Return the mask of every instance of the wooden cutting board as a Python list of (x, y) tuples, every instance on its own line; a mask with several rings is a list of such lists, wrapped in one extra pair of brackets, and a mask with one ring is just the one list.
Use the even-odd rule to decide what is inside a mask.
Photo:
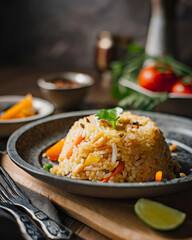
[(51, 186), (34, 178), (18, 167), (11, 161), (7, 155), (5, 155), (2, 160), (2, 165), (9, 173), (16, 182), (36, 192), (45, 196), (63, 208), (68, 214), (108, 237), (115, 240), (158, 240), (167, 239), (171, 240), (180, 239), (192, 239), (192, 189), (168, 196), (153, 198), (155, 200), (187, 213), (187, 219), (183, 225), (176, 230), (167, 232), (156, 231), (147, 226), (136, 217), (133, 208), (136, 200), (121, 200), (103, 199), (93, 198), (72, 194), (65, 192), (60, 192)]

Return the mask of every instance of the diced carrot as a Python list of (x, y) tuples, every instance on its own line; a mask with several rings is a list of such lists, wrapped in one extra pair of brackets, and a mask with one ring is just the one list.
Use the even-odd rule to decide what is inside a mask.
[(114, 176), (119, 172), (124, 169), (125, 165), (123, 161), (120, 161), (118, 165), (115, 169), (111, 174), (111, 175), (103, 179), (102, 182), (108, 182), (111, 177)]
[(157, 171), (155, 175), (155, 181), (160, 182), (162, 179), (162, 171)]
[(30, 111), (31, 112), (33, 110), (34, 116), (35, 112), (33, 109), (32, 101), (32, 96), (31, 94), (27, 94), (24, 99), (13, 106), (6, 111), (5, 112), (0, 118), (1, 120), (5, 120), (17, 118), (17, 115), (19, 119), (23, 113), (23, 112), (27, 111), (26, 112)]
[(64, 138), (60, 140), (57, 143), (52, 146), (46, 151), (46, 155), (49, 160), (53, 161), (57, 161), (62, 150), (64, 143), (66, 139)]
[(177, 145), (173, 144), (169, 146), (169, 148), (171, 152), (177, 150)]
[(74, 146), (76, 146), (80, 144), (84, 139), (85, 138), (81, 136), (83, 135), (79, 135), (75, 141), (74, 143), (69, 150), (66, 155), (66, 157), (68, 160), (71, 156), (73, 152)]

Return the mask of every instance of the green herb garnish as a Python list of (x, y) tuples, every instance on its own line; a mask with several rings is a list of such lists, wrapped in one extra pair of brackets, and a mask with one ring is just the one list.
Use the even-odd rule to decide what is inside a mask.
[(188, 75), (186, 76), (182, 79), (182, 83), (186, 84), (187, 85), (188, 84), (192, 84), (192, 75)]
[(98, 114), (96, 115), (100, 121), (100, 119), (102, 119), (106, 121), (107, 121), (112, 124), (112, 128), (115, 129), (116, 129), (116, 123), (120, 116), (120, 115), (123, 111), (123, 109), (119, 107), (116, 107), (116, 108), (105, 110), (107, 109), (104, 109), (100, 110)]
[(50, 170), (53, 166), (53, 165), (48, 163), (48, 164), (43, 165), (43, 168), (48, 171), (50, 171)]

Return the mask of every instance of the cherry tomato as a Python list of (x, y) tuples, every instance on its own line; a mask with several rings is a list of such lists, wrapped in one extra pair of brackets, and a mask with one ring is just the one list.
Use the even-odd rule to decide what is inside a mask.
[(145, 67), (140, 71), (138, 78), (138, 81), (139, 85), (149, 90), (157, 92), (170, 92), (173, 85), (175, 83), (178, 81), (176, 76), (170, 67), (161, 63), (151, 66)]
[(185, 84), (181, 82), (178, 82), (176, 83), (172, 86), (171, 91), (172, 93), (183, 94), (192, 94), (192, 84)]

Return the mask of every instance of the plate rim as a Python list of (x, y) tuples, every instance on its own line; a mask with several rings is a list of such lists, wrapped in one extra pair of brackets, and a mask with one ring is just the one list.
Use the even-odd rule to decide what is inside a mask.
[[(60, 176), (47, 172), (46, 170), (37, 168), (27, 162), (17, 153), (16, 148), (16, 143), (23, 133), (32, 128), (40, 124), (41, 124), (63, 118), (78, 116), (87, 116), (91, 114), (95, 114), (99, 109), (92, 110), (84, 110), (64, 113), (56, 114), (30, 123), (25, 125), (17, 130), (9, 137), (7, 145), (7, 151), (10, 158), (16, 165), (23, 169), (27, 172), (33, 175), (44, 176), (58, 180), (63, 180), (70, 183), (86, 186), (91, 186), (97, 188), (105, 187), (114, 188), (142, 188), (147, 188), (156, 187), (160, 188), (166, 186), (174, 186), (177, 184), (181, 185), (187, 183), (192, 182), (192, 174), (189, 175), (183, 178), (177, 178), (166, 181), (158, 182), (152, 181), (154, 182), (144, 182), (141, 184), (136, 182), (132, 183), (128, 182), (120, 183), (110, 183), (94, 182), (85, 180), (81, 180), (69, 178), (65, 176)], [(184, 117), (176, 116), (175, 115), (156, 112), (147, 112), (135, 110), (130, 110), (130, 112), (138, 114), (147, 114), (152, 115), (154, 114), (164, 116), (179, 122), (182, 120), (192, 125), (192, 123), (190, 119)]]
[(147, 96), (155, 96), (161, 93), (164, 93), (168, 95), (168, 99), (187, 99), (192, 100), (192, 94), (179, 94), (175, 93), (161, 92), (154, 92), (139, 85), (134, 82), (131, 81), (123, 77), (121, 77), (119, 83), (120, 85), (124, 87), (129, 88), (137, 92)]

